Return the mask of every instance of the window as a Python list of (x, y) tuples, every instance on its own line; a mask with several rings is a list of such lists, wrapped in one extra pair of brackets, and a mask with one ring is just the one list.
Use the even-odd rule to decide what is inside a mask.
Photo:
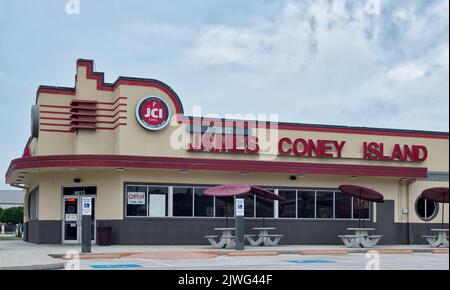
[(230, 196), (225, 196), (227, 197), (215, 197), (215, 216), (218, 217), (233, 217), (234, 215), (234, 197)]
[[(262, 197), (256, 196), (255, 203), (256, 201), (256, 217), (266, 217), (273, 218), (274, 216), (274, 200), (268, 199)], [(270, 189), (266, 189), (269, 191), (273, 193), (274, 193), (274, 190)]]
[(35, 189), (29, 194), (28, 211), (29, 220), (37, 220), (38, 218), (38, 199), (39, 189)]
[(143, 186), (127, 185), (126, 188), (126, 197), (127, 201), (126, 210), (126, 216), (134, 217), (135, 216), (147, 216), (147, 187)]
[(193, 215), (193, 188), (191, 187), (174, 187), (173, 190), (173, 216), (182, 216), (189, 217)]
[(297, 204), (298, 218), (315, 218), (315, 191), (298, 191), (297, 198)]
[(434, 202), (430, 201), (423, 197), (419, 197), (416, 202), (416, 210), (417, 214), (421, 219), (426, 220), (430, 220), (434, 218), (436, 216), (438, 208), (437, 204)]
[(280, 190), (279, 189), (278, 194), (282, 197), (286, 199), (283, 201), (279, 201), (278, 203), (278, 207), (279, 217), (282, 218), (295, 218), (296, 216), (296, 191), (294, 190)]
[(358, 218), (365, 219), (369, 219), (369, 203), (368, 201), (356, 198), (353, 198), (353, 218), (356, 219), (360, 219)]
[(273, 208), (274, 210), (274, 204), (273, 200), (268, 200), (268, 199), (257, 196), (256, 197), (256, 217), (274, 217), (274, 213)]
[(253, 195), (245, 195), (244, 198), (244, 212), (245, 210), (244, 216), (247, 217), (254, 218), (255, 216), (255, 196)]
[(213, 217), (214, 215), (214, 197), (204, 195), (203, 193), (206, 188), (195, 188), (194, 190), (195, 194), (194, 201), (194, 215), (197, 217)]
[(344, 219), (350, 219), (352, 216), (352, 212), (351, 214), (352, 208), (352, 199), (349, 195), (339, 191), (335, 191), (335, 218)]
[(317, 207), (316, 214), (316, 218), (325, 218), (327, 219), (334, 218), (333, 207), (333, 192), (325, 191), (317, 191), (316, 194), (316, 201)]
[(167, 216), (167, 203), (168, 187), (149, 186), (148, 189), (148, 212), (150, 217), (162, 217)]

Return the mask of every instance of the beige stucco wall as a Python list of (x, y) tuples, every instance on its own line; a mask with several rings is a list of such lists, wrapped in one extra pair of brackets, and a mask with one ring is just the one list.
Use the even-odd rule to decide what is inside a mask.
[[(242, 160), (267, 160), (291, 162), (304, 162), (425, 167), (430, 171), (449, 172), (449, 139), (402, 137), (394, 136), (290, 130), (280, 130), (252, 129), (259, 138), (262, 154), (254, 155), (222, 153), (190, 152), (185, 150), (190, 138), (183, 125), (176, 122), (160, 131), (147, 131), (139, 125), (135, 117), (135, 106), (143, 96), (156, 95), (164, 99), (168, 104), (173, 116), (175, 112), (175, 106), (168, 95), (156, 88), (142, 86), (120, 85), (113, 91), (98, 90), (96, 80), (86, 78), (86, 68), (80, 65), (77, 69), (76, 93), (73, 95), (40, 93), (37, 105), (69, 106), (72, 99), (96, 100), (103, 102), (113, 102), (122, 96), (128, 99), (119, 101), (127, 105), (107, 114), (114, 114), (121, 109), (128, 111), (117, 115), (128, 118), (124, 120), (125, 126), (120, 126), (113, 130), (80, 131), (76, 133), (65, 133), (40, 131), (39, 137), (31, 142), (32, 155), (112, 154), (125, 155), (231, 159)], [(415, 201), (423, 189), (436, 186), (448, 186), (448, 182), (433, 182), (421, 180), (412, 180), (407, 184), (401, 184), (399, 179), (391, 178), (360, 177), (356, 180), (348, 176), (320, 176), (308, 175), (295, 181), (290, 181), (287, 174), (277, 174), (249, 173), (245, 176), (230, 172), (218, 172), (190, 171), (185, 175), (176, 170), (141, 170), (127, 169), (122, 172), (112, 169), (78, 168), (74, 171), (69, 168), (42, 170), (38, 173), (29, 173), (25, 182), (31, 189), (39, 184), (39, 220), (61, 220), (61, 187), (66, 186), (97, 186), (97, 219), (121, 219), (123, 215), (123, 182), (130, 182), (203, 184), (246, 183), (264, 186), (283, 187), (316, 187), (336, 188), (339, 184), (346, 183), (360, 184), (377, 189), (389, 200), (395, 200), (395, 222), (424, 222), (416, 216), (414, 207)], [(278, 140), (283, 137), (311, 139), (315, 140), (324, 139), (346, 141), (342, 159), (301, 158), (293, 156), (277, 156)], [(362, 142), (373, 142), (385, 143), (385, 151), (390, 152), (394, 144), (423, 145), (428, 148), (428, 159), (424, 162), (374, 161), (362, 160)], [(272, 136), (271, 147), (265, 149), (265, 136)], [(59, 112), (68, 112), (67, 108), (44, 109)], [(68, 121), (51, 120), (55, 124), (67, 124)], [(82, 182), (78, 184), (73, 183), (73, 178), (81, 178)], [(409, 208), (409, 215), (402, 214), (402, 208)], [(448, 223), (448, 206), (445, 206), (446, 218)], [(41, 116), (58, 116), (41, 112)], [(99, 108), (111, 108), (106, 105), (98, 105)], [(441, 221), (439, 214), (433, 222)], [(110, 120), (100, 116), (97, 120)], [(59, 128), (48, 126), (41, 126), (41, 128)]]

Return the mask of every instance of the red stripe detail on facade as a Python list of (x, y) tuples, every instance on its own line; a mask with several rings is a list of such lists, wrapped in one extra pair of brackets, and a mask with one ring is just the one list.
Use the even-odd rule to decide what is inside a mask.
[(74, 133), (73, 131), (69, 130), (62, 130), (46, 129), (40, 129), (40, 131), (48, 132), (52, 132), (65, 133)]
[(216, 126), (221, 126), (230, 127), (234, 126), (240, 128), (246, 127), (251, 128), (277, 129), (282, 130), (305, 131), (315, 132), (338, 133), (351, 134), (374, 135), (389, 136), (422, 138), (441, 139), (449, 139), (449, 134), (430, 134), (418, 132), (402, 132), (388, 131), (364, 129), (321, 127), (303, 125), (289, 124), (269, 124), (265, 122), (260, 122), (240, 120), (232, 121), (224, 121), (220, 119), (203, 118), (202, 120), (196, 118), (192, 120), (186, 117), (181, 121), (185, 124), (198, 125), (196, 126), (213, 124)]
[(411, 167), (364, 165), (338, 164), (308, 163), (290, 162), (259, 161), (191, 158), (159, 157), (138, 156), (120, 155), (53, 155), (51, 156), (39, 156), (20, 158), (13, 160), (10, 165), (6, 174), (7, 180), (12, 171), (37, 168), (46, 168), (59, 167), (63, 168), (76, 167), (117, 168), (165, 169), (221, 171), (244, 172), (300, 174), (354, 176), (370, 176), (404, 178), (427, 178), (427, 168), (423, 167)]
[(67, 115), (71, 115), (71, 113), (70, 112), (66, 112), (50, 111), (40, 111), (40, 113), (51, 114), (58, 114)]
[(58, 120), (65, 121), (69, 121), (72, 119), (68, 118), (62, 118), (46, 117), (40, 117), (40, 119), (45, 120)]
[(81, 60), (77, 62), (77, 66), (82, 66), (86, 67), (86, 75), (87, 79), (92, 79), (96, 80), (98, 90), (114, 91), (118, 86), (123, 85), (153, 87), (157, 88), (161, 90), (170, 97), (175, 107), (177, 115), (183, 112), (181, 105), (178, 99), (169, 89), (162, 85), (150, 80), (138, 80), (126, 79), (128, 80), (121, 79), (117, 80), (114, 84), (104, 84), (103, 74), (93, 74), (92, 62), (88, 61), (83, 61)]
[(40, 123), (41, 126), (56, 126), (65, 127), (69, 127), (72, 125), (68, 124), (63, 124), (47, 123)]
[(75, 89), (71, 88), (70, 90), (66, 88), (58, 88), (54, 87), (56, 88), (39, 88), (37, 93), (38, 95), (42, 93), (50, 94), (54, 94), (71, 95), (75, 95)]

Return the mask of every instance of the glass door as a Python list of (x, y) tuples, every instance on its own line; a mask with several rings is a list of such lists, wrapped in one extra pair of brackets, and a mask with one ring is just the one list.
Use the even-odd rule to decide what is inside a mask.
[[(71, 191), (77, 193), (73, 195), (63, 195), (63, 237), (63, 243), (72, 243), (77, 244), (81, 243), (81, 231), (82, 208), (81, 197), (92, 197), (92, 204), (91, 227), (91, 237), (94, 244), (96, 240), (96, 195), (91, 195), (79, 194), (80, 192), (84, 192), (81, 188), (77, 188), (82, 190), (77, 190)], [(66, 191), (66, 188), (63, 190)]]
[(63, 211), (64, 209), (63, 216), (64, 219), (63, 224), (63, 239), (64, 243), (78, 243), (79, 241), (80, 224), (79, 217), (79, 200), (77, 196), (64, 196), (63, 205)]

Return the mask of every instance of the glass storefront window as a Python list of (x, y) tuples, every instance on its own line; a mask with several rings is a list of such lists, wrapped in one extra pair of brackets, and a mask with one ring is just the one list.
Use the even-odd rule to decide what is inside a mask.
[(39, 189), (35, 189), (29, 194), (28, 209), (29, 220), (37, 220), (38, 218), (38, 199)]
[[(126, 189), (126, 217), (163, 217), (168, 216), (168, 203), (172, 203), (172, 217), (234, 217), (234, 209), (235, 197), (219, 197), (207, 196), (203, 194), (208, 187), (183, 186), (171, 185), (164, 186), (135, 184), (127, 184)], [(360, 201), (338, 190), (318, 189), (278, 189), (278, 194), (286, 199), (278, 202), (278, 218), (324, 219), (358, 219), (359, 215), (363, 219), (370, 219), (370, 204), (366, 201)], [(245, 218), (274, 217), (274, 201), (254, 195), (239, 196), (245, 200)], [(426, 212), (426, 217), (433, 216), (436, 211), (433, 203), (418, 202), (418, 213)], [(32, 201), (34, 197), (30, 193), (30, 218), (32, 218), (34, 209)], [(171, 202), (169, 200), (169, 188), (172, 188)]]
[(215, 197), (215, 216), (218, 217), (233, 217), (234, 215), (234, 197), (230, 197), (226, 196), (228, 197)]
[(274, 202), (275, 201), (264, 198), (257, 196), (256, 197), (256, 217), (274, 217)]
[(193, 188), (191, 187), (173, 187), (173, 216), (178, 216), (191, 217), (193, 214)]
[(365, 219), (369, 219), (369, 202), (365, 200), (362, 200), (357, 198), (353, 198), (353, 218), (356, 219), (360, 219), (358, 218)]
[(334, 218), (333, 209), (333, 192), (325, 191), (317, 191), (316, 194), (316, 202), (317, 206), (316, 213), (316, 218), (325, 218), (327, 219)]
[(195, 194), (194, 199), (194, 216), (199, 217), (213, 217), (214, 215), (214, 197), (204, 195), (203, 192), (206, 188), (200, 188), (196, 187), (194, 190)]
[(244, 212), (245, 217), (247, 217), (254, 218), (255, 216), (255, 209), (254, 211), (255, 205), (255, 196), (253, 195), (245, 195), (244, 198), (244, 208), (245, 214)]
[(315, 191), (298, 191), (297, 196), (297, 204), (298, 218), (315, 218)]
[(294, 190), (280, 190), (279, 189), (278, 194), (282, 197), (286, 199), (283, 201), (279, 201), (278, 204), (278, 213), (280, 218), (296, 218), (296, 191)]
[(148, 208), (149, 216), (152, 217), (162, 217), (167, 216), (167, 208), (168, 200), (167, 202), (168, 191), (168, 187), (149, 186), (148, 189), (148, 204), (149, 204)]
[(344, 219), (350, 219), (352, 216), (352, 199), (349, 195), (339, 191), (335, 191), (335, 218)]
[(147, 187), (143, 186), (127, 185), (126, 188), (126, 216), (133, 217), (143, 216), (147, 216)]

